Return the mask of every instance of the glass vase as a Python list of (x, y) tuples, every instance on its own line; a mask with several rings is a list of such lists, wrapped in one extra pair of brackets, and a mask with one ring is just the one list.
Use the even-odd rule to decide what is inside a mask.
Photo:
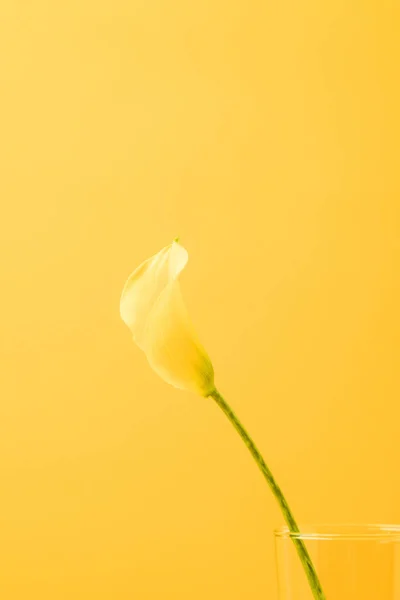
[(319, 578), (326, 600), (400, 600), (400, 525), (320, 525), (299, 528), (301, 533), (291, 533), (286, 527), (275, 531), (275, 542), (279, 600), (315, 600), (292, 539), (301, 539), (307, 548)]

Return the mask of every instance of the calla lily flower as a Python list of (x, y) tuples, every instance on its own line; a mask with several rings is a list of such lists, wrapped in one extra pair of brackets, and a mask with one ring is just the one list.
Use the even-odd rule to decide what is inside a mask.
[(120, 313), (123, 320), (132, 332), (134, 341), (144, 352), (151, 366), (158, 375), (168, 383), (178, 388), (193, 391), (203, 396), (208, 396), (215, 390), (213, 369), (210, 359), (199, 341), (190, 320), (182, 296), (178, 277), (188, 262), (188, 254), (185, 248), (176, 240), (137, 267), (129, 277), (122, 292), (120, 303)]
[[(129, 276), (122, 293), (120, 303), (120, 315), (131, 331), (135, 342), (144, 351), (152, 368), (167, 382), (175, 387), (196, 392), (203, 396), (212, 398), (221, 409), (238, 432), (254, 459), (276, 499), (282, 511), (290, 532), (299, 533), (299, 529), (287, 502), (271, 471), (251, 437), (229, 405), (214, 385), (214, 372), (210, 359), (199, 341), (188, 316), (180, 290), (179, 276), (189, 260), (187, 251), (176, 240), (155, 255), (144, 262)], [(311, 588), (314, 600), (326, 600), (323, 590), (308, 550), (300, 536), (295, 535), (291, 538), (295, 545)]]

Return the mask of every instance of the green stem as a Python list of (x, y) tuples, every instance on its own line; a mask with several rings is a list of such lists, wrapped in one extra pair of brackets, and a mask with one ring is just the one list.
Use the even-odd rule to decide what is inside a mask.
[[(286, 500), (279, 486), (276, 482), (271, 472), (254, 442), (230, 407), (219, 392), (216, 389), (208, 396), (213, 398), (231, 422), (243, 440), (259, 467), (279, 504), (290, 532), (295, 533), (300, 533), (297, 524)], [(315, 600), (326, 600), (324, 593), (311, 558), (304, 543), (299, 537), (293, 536), (292, 540), (295, 546), (303, 566), (307, 577)]]

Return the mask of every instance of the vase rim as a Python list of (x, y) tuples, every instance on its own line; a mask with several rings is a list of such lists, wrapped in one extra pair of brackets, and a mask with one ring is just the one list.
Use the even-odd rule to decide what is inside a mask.
[(287, 525), (274, 530), (274, 534), (276, 538), (312, 540), (375, 540), (400, 541), (400, 524), (345, 524), (315, 524), (299, 526), (299, 532), (290, 531)]

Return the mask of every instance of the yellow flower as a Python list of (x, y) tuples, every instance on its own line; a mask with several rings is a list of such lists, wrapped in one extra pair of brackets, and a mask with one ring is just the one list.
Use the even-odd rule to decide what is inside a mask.
[(175, 240), (154, 256), (142, 263), (129, 277), (123, 289), (120, 304), (120, 312), (122, 319), (132, 332), (134, 340), (145, 353), (151, 366), (161, 378), (175, 387), (196, 392), (207, 397), (214, 389), (214, 372), (210, 359), (199, 341), (188, 316), (181, 293), (178, 277), (188, 261), (188, 252)]

